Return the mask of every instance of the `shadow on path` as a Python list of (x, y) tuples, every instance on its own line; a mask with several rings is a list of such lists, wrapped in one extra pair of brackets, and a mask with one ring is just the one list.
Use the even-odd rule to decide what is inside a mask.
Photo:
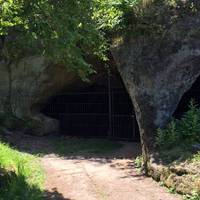
[(71, 199), (63, 197), (63, 195), (57, 191), (56, 187), (53, 192), (45, 191), (44, 199), (47, 200), (73, 200), (75, 199)]
[(36, 137), (19, 134), (12, 134), (4, 139), (21, 151), (33, 154), (39, 154), (41, 157), (41, 163), (47, 175), (45, 186), (46, 190), (43, 194), (46, 200), (96, 200), (100, 199), (113, 200), (128, 200), (132, 199), (137, 200), (177, 200), (178, 198), (168, 193), (151, 179), (137, 174), (134, 168), (134, 158), (140, 154), (140, 149), (139, 144), (131, 142), (121, 142), (108, 140), (96, 139), (73, 138), (60, 136)]
[(140, 143), (116, 141), (107, 139), (83, 138), (72, 137), (58, 136), (47, 136), (41, 137), (26, 135), (18, 133), (12, 133), (14, 134), (5, 135), (3, 139), (7, 142), (12, 146), (13, 146), (20, 151), (32, 154), (42, 156), (40, 157), (51, 155), (53, 154), (59, 157), (66, 159), (75, 160), (78, 158), (78, 160), (90, 160), (101, 163), (107, 163), (111, 160), (116, 159), (133, 159), (140, 155), (141, 155)]

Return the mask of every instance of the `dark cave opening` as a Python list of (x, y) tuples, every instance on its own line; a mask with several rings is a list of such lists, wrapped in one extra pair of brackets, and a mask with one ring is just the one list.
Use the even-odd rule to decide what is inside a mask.
[(199, 76), (192, 86), (183, 96), (177, 107), (177, 108), (174, 113), (173, 116), (174, 117), (178, 119), (180, 119), (183, 115), (188, 109), (189, 105), (192, 99), (196, 105), (199, 106), (200, 106), (200, 76)]
[(110, 90), (108, 86), (108, 82), (104, 81), (100, 81), (91, 85), (86, 86), (81, 89), (64, 92), (59, 93), (48, 101), (42, 111), (46, 115), (59, 120), (60, 124), (60, 133), (65, 135), (82, 137), (109, 138), (114, 139), (134, 141), (138, 142), (140, 140), (138, 124), (137, 124), (131, 100), (124, 86), (120, 77), (114, 78), (112, 77), (110, 81)]

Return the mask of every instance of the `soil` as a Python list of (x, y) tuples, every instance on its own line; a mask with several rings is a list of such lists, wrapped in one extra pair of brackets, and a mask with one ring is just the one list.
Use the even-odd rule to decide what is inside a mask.
[(50, 142), (49, 144), (50, 138), (45, 137), (17, 136), (20, 138), (15, 138), (11, 137), (15, 146), (23, 151), (27, 151), (31, 153), (45, 152), (41, 157), (41, 162), (46, 174), (45, 193), (46, 200), (181, 200), (180, 196), (171, 194), (163, 187), (159, 186), (159, 184), (150, 178), (138, 174), (137, 170), (134, 165), (134, 159), (140, 151), (138, 143), (123, 142), (124, 146), (115, 152), (105, 156), (97, 156), (91, 155), (91, 157), (76, 156), (76, 157), (62, 157), (54, 153)]

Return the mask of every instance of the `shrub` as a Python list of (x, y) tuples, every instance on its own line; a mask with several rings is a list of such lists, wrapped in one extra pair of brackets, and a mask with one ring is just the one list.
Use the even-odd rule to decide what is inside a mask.
[(156, 146), (161, 149), (167, 149), (173, 147), (177, 145), (182, 146), (190, 146), (195, 143), (200, 143), (200, 110), (192, 101), (189, 106), (189, 109), (183, 116), (180, 120), (173, 119), (168, 125), (165, 129), (158, 129), (156, 139)]
[(190, 107), (189, 105), (189, 110), (185, 113), (183, 117), (179, 123), (178, 130), (180, 138), (180, 140), (186, 141), (186, 142), (191, 144), (192, 143), (200, 142), (200, 110), (196, 105), (191, 102)]
[(179, 134), (177, 128), (177, 122), (176, 120), (172, 120), (168, 125), (166, 129), (158, 129), (157, 134), (156, 141), (156, 145), (160, 148), (169, 148), (175, 144), (178, 140), (179, 138)]

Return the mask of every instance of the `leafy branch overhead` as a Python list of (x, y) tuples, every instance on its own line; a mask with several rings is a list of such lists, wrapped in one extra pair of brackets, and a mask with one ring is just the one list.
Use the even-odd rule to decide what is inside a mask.
[[(86, 62), (85, 58), (89, 55), (94, 55), (106, 61), (106, 52), (108, 48), (108, 38), (112, 40), (112, 34), (128, 32), (129, 36), (136, 37), (146, 33), (149, 34), (160, 34), (165, 26), (163, 22), (165, 17), (168, 23), (177, 18), (175, 16), (171, 21), (169, 16), (173, 16), (170, 12), (172, 12), (174, 7), (180, 8), (179, 4), (180, 0), (81, 0), (9, 0), (0, 0), (0, 59), (6, 61), (10, 61), (19, 59), (29, 55), (43, 55), (48, 57), (52, 62), (65, 64), (71, 70), (77, 71), (83, 79), (93, 72), (92, 67)], [(192, 10), (195, 12), (195, 4), (193, 4)], [(189, 11), (192, 5), (189, 5)], [(185, 6), (183, 10), (187, 10)], [(165, 15), (161, 14), (165, 11)], [(163, 11), (161, 7), (165, 9)]]
[[(32, 55), (37, 54), (46, 56), (57, 63), (62, 63), (67, 65), (70, 69), (78, 71), (79, 75), (86, 76), (93, 72), (91, 68), (84, 59), (88, 55), (98, 55), (101, 59), (106, 60), (105, 53), (107, 49), (107, 42), (104, 35), (106, 31), (113, 31), (122, 24), (124, 12), (136, 5), (139, 0), (86, 0), (82, 1), (78, 0), (59, 0), (55, 1), (51, 0), (0, 0), (0, 25), (1, 49), (6, 48), (7, 52), (7, 57), (14, 59), (19, 59), (28, 55)], [(1, 51), (1, 60), (5, 58), (4, 51)]]
[[(104, 55), (105, 43), (101, 34), (98, 30), (96, 25), (92, 19), (93, 12), (92, 11), (92, 2), (89, 0), (80, 1), (76, 0), (73, 1), (69, 0), (59, 0), (55, 1), (51, 0), (0, 0), (0, 25), (1, 47), (8, 49), (8, 57), (14, 59), (18, 59), (27, 55), (32, 55), (36, 54), (48, 56), (52, 60), (58, 63), (62, 63), (74, 70), (78, 71), (80, 75), (89, 74), (93, 71), (85, 61), (83, 58), (89, 54), (94, 54), (104, 59)], [(5, 59), (5, 56), (1, 50), (1, 59)]]

